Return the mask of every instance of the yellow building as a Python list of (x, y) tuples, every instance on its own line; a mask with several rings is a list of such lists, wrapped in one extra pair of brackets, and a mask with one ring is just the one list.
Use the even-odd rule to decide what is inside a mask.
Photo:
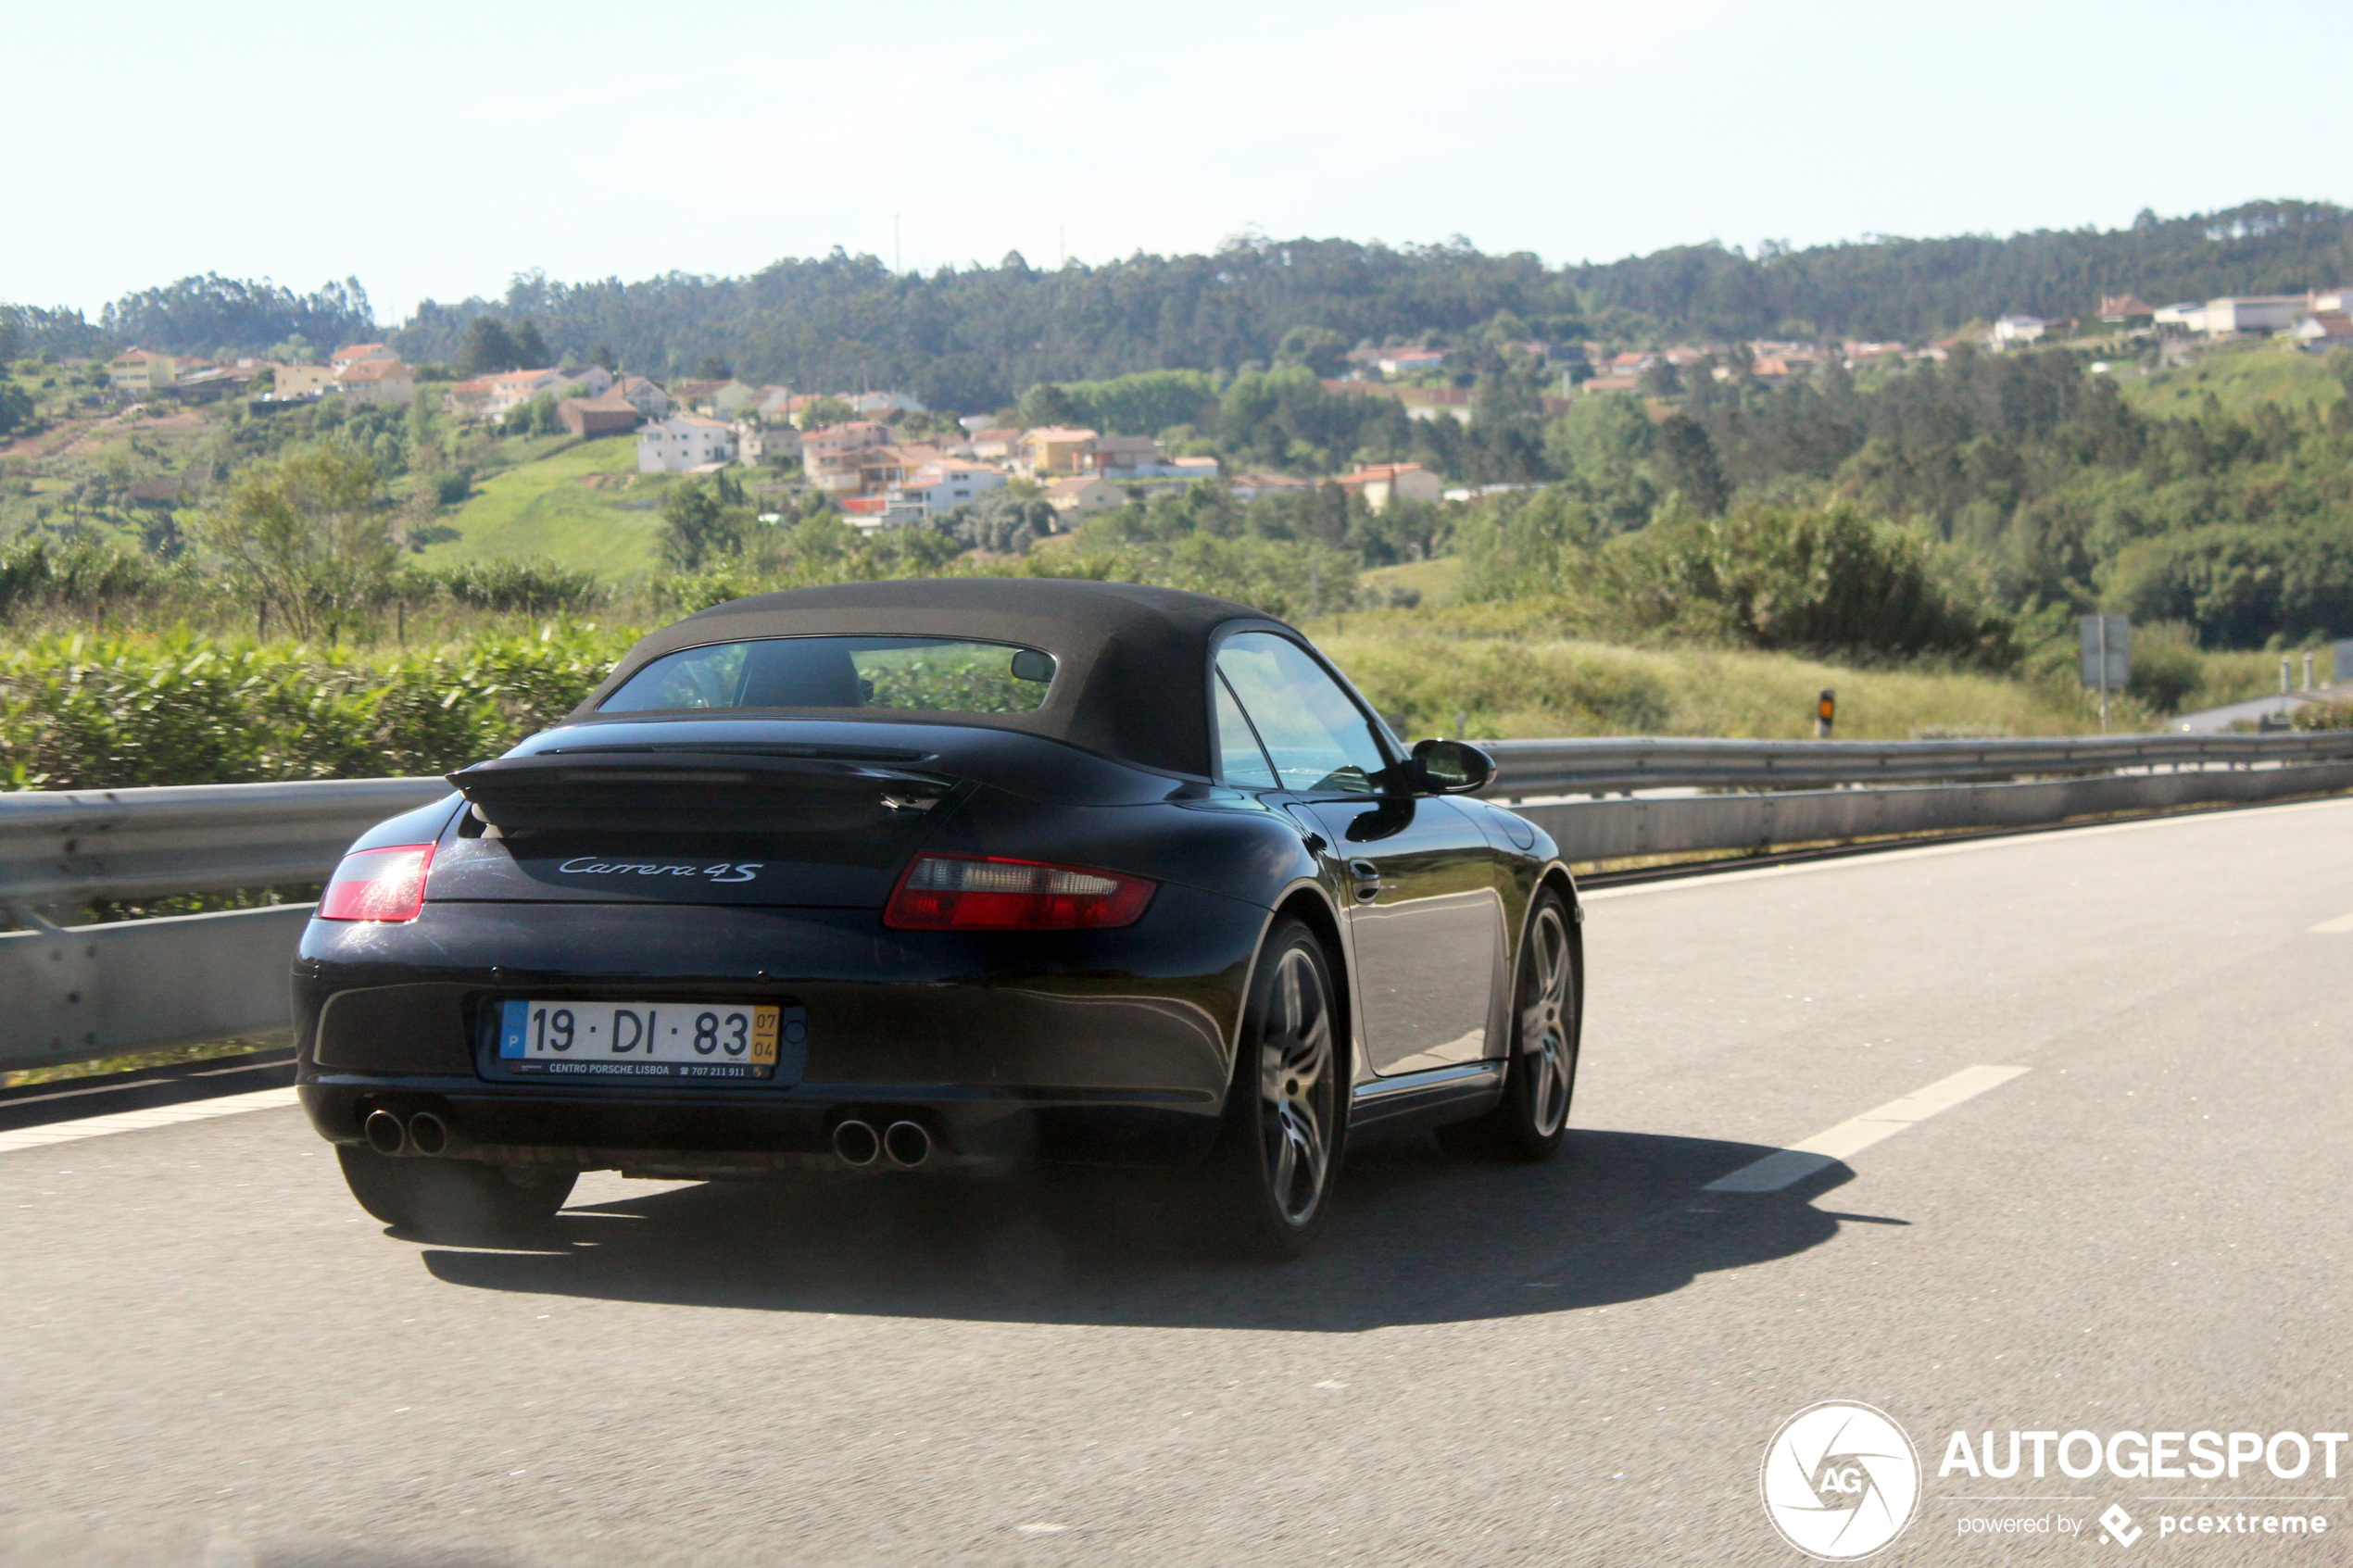
[(168, 388), (175, 383), (180, 361), (175, 356), (156, 353), (133, 347), (114, 358), (108, 364), (109, 378), (116, 391), (130, 395), (142, 395)]
[(1040, 427), (1025, 432), (1020, 443), (1020, 468), (1032, 478), (1080, 473), (1092, 470), (1091, 457), (1098, 438), (1095, 430), (1057, 427)]

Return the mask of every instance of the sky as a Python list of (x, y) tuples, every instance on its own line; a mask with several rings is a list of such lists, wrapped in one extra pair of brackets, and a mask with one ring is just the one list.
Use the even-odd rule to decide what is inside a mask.
[(2272, 0), (2208, 4), (1987, 0), (1346, 0), (843, 5), (405, 0), (403, 5), (83, 2), (8, 8), (9, 116), (19, 139), (0, 205), (0, 300), (90, 311), (127, 292), (208, 270), (308, 288), (357, 275), (387, 325), (424, 299), (498, 295), (514, 273), (537, 267), (558, 280), (752, 271), (776, 258), (844, 249), (925, 271), (1023, 253), (1033, 266), (1209, 249), (1237, 232), (1427, 244), (1462, 235), (1482, 249), (1596, 261), (1710, 239), (1736, 245), (2126, 224), (2144, 207), (2170, 216), (2272, 196), (2353, 201), (2341, 86), (2322, 63), (2353, 56), (2353, 6)]

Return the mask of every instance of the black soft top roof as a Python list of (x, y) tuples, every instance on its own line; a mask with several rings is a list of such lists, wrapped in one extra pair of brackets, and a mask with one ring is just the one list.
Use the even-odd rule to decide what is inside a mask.
[[(948, 636), (1035, 646), (1053, 655), (1059, 667), (1045, 703), (1033, 713), (956, 714), (952, 721), (1042, 735), (1151, 768), (1195, 775), (1212, 772), (1207, 662), (1216, 633), (1238, 622), (1290, 630), (1241, 604), (1180, 590), (1086, 580), (1013, 578), (963, 578), (857, 583), (770, 593), (716, 605), (643, 638), (571, 717), (588, 720), (610, 693), (649, 661), (684, 648), (757, 638), (813, 635)], [(941, 715), (876, 711), (865, 717), (877, 721), (940, 721)], [(838, 720), (838, 709), (811, 714)]]

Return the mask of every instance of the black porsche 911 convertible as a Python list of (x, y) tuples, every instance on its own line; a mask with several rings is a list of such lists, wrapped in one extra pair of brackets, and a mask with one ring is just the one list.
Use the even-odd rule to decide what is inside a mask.
[(1470, 745), (1425, 739), (1410, 750), (1298, 631), (1235, 603), (1171, 590), (1069, 580), (880, 582), (775, 593), (715, 606), (642, 640), (564, 723), (449, 778), (458, 794), (371, 830), (338, 866), (300, 943), (295, 983), (301, 1101), (371, 1214), (426, 1234), (527, 1226), (553, 1215), (583, 1170), (703, 1180), (804, 1167), (957, 1168), (1033, 1161), (1189, 1166), (1237, 1250), (1290, 1256), (1317, 1230), (1350, 1142), (1427, 1128), (1462, 1150), (1541, 1160), (1561, 1144), (1576, 1071), (1582, 979), (1576, 889), (1551, 840), (1521, 817), (1471, 798), (1493, 765)]

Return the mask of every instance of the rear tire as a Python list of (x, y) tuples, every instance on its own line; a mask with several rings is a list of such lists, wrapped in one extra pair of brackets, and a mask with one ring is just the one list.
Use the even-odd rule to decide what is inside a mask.
[(561, 1209), (576, 1182), (576, 1173), (490, 1165), (460, 1159), (391, 1159), (363, 1146), (337, 1145), (338, 1159), (352, 1194), (368, 1213), (386, 1224), (433, 1239), (462, 1240), (523, 1234), (543, 1226)]
[(1280, 916), (1269, 930), (1248, 998), (1221, 1136), (1208, 1169), (1222, 1239), (1230, 1252), (1262, 1261), (1284, 1261), (1303, 1255), (1323, 1225), (1344, 1149), (1347, 1098), (1346, 1055), (1329, 960), (1319, 938), (1300, 920)]
[(1540, 892), (1531, 910), (1514, 999), (1513, 1032), (1504, 1092), (1498, 1105), (1478, 1118), (1437, 1128), (1437, 1139), (1451, 1152), (1471, 1158), (1531, 1162), (1552, 1159), (1564, 1141), (1577, 1069), (1581, 1019), (1571, 924), (1566, 904), (1556, 891), (1548, 887)]

